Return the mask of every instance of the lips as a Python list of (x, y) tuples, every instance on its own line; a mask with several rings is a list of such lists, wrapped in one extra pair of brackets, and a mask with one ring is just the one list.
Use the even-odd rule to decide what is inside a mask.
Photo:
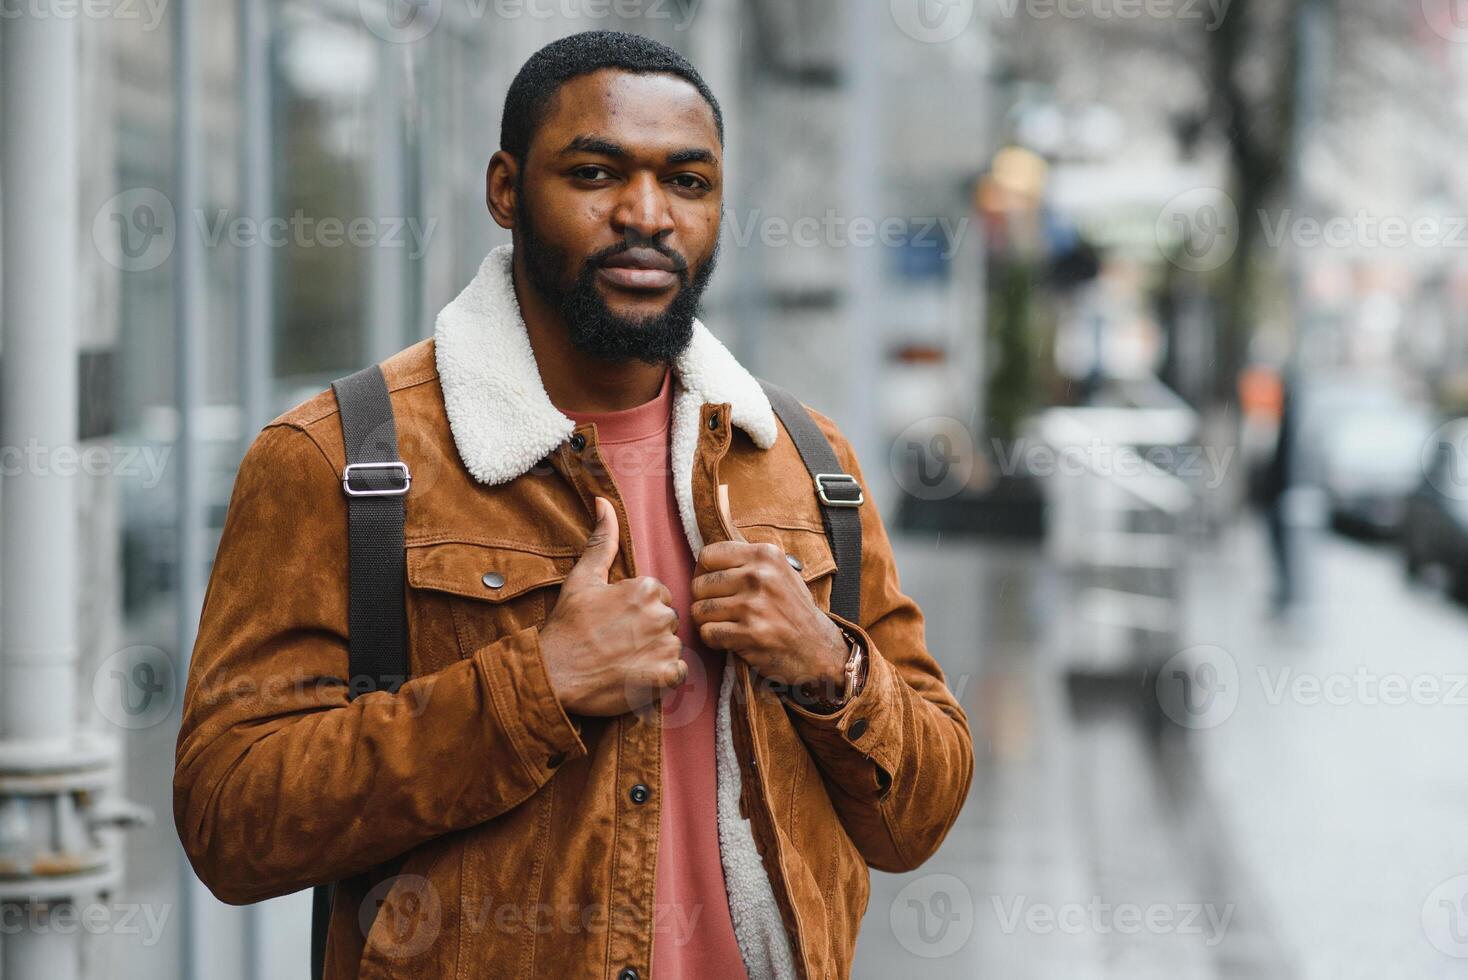
[(669, 288), (677, 283), (682, 266), (672, 257), (653, 249), (634, 247), (617, 253), (602, 261), (598, 269), (598, 275), (610, 284), (619, 288), (636, 291), (661, 291)]

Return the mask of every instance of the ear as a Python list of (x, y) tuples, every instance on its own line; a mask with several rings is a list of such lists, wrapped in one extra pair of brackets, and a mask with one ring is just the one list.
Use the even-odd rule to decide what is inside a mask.
[(489, 162), (486, 175), (486, 204), (491, 215), (499, 226), (506, 229), (512, 229), (515, 223), (516, 203), (516, 181), (520, 167), (519, 161), (503, 149), (494, 153)]

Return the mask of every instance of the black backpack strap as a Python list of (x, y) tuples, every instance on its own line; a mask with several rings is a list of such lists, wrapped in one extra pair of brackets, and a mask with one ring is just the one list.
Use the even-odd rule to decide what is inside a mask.
[[(339, 407), (347, 463), (341, 481), (348, 503), (349, 565), (348, 643), (349, 647), (348, 699), (376, 690), (396, 691), (407, 679), (409, 670), (405, 605), (405, 497), (412, 480), (407, 466), (399, 457), (394, 418), (388, 391), (380, 367), (376, 364), (336, 381), (332, 385)], [(327, 884), (314, 888), (312, 920), (312, 977), (317, 980), (323, 977), (327, 936), (335, 884)]]
[(407, 465), (399, 458), (394, 418), (386, 384), (376, 364), (332, 383), (339, 405), (347, 461), (342, 484), (348, 499), (350, 579), (349, 608), (350, 697), (376, 690), (395, 691), (408, 677), (406, 614), (404, 602), (405, 562), (405, 497), (411, 482)]
[(311, 970), (312, 980), (323, 980), (325, 967), (325, 956), (332, 903), (334, 898), (335, 884), (330, 883), (314, 887), (312, 902)]
[(859, 507), (865, 502), (861, 487), (854, 476), (844, 472), (832, 446), (803, 405), (787, 391), (762, 379), (761, 384), (773, 408), (791, 437), (813, 481), (816, 494), (820, 502), (824, 527), (837, 567), (831, 593), (830, 608), (833, 613), (859, 626), (862, 530)]

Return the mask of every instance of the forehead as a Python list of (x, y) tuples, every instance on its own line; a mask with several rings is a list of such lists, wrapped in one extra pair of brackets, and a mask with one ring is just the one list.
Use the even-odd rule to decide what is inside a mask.
[(618, 143), (636, 155), (697, 147), (708, 149), (717, 158), (721, 156), (717, 128), (711, 106), (691, 83), (674, 74), (639, 74), (613, 69), (604, 69), (568, 80), (558, 91), (532, 140), (538, 149), (557, 152), (578, 135), (593, 135)]

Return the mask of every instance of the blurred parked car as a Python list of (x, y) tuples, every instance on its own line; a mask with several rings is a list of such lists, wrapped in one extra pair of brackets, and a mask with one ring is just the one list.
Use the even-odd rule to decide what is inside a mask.
[(1401, 543), (1408, 576), (1418, 578), (1429, 566), (1439, 566), (1446, 571), (1452, 593), (1461, 600), (1468, 601), (1468, 455), (1463, 452), (1468, 442), (1468, 417), (1443, 426), (1432, 446), (1423, 454), (1426, 467), (1417, 489), (1408, 499), (1401, 535)]
[(1401, 527), (1407, 499), (1422, 478), (1422, 447), (1432, 431), (1432, 420), (1424, 410), (1408, 403), (1390, 403), (1347, 409), (1325, 432), (1323, 468), (1324, 488), (1328, 496), (1332, 522), (1338, 529), (1384, 537), (1396, 536)]

